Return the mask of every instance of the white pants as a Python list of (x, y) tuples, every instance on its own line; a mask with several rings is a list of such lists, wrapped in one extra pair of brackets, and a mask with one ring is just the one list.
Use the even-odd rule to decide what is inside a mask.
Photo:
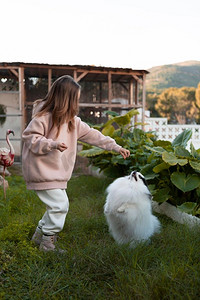
[(59, 232), (63, 229), (65, 221), (66, 216), (69, 208), (69, 203), (67, 195), (65, 190), (63, 189), (52, 189), (50, 190), (37, 190), (35, 191), (42, 202), (46, 204), (46, 211), (43, 216), (41, 220), (39, 221), (38, 225), (42, 230), (43, 234), (49, 235), (53, 235)]

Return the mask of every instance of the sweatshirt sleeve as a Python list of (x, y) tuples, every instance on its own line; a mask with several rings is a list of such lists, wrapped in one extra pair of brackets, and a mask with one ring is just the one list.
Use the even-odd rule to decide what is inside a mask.
[(48, 139), (45, 137), (45, 133), (46, 129), (45, 122), (42, 117), (38, 118), (33, 118), (27, 127), (22, 134), (22, 139), (23, 141), (26, 145), (29, 150), (36, 154), (41, 155), (45, 154), (57, 148), (57, 146), (58, 142), (51, 140), (53, 139)]
[(77, 117), (78, 136), (78, 140), (92, 145), (97, 146), (101, 148), (106, 150), (111, 151), (119, 152), (121, 148), (115, 141), (115, 140), (108, 136), (104, 136), (101, 132), (95, 129), (89, 127), (86, 123), (82, 122), (80, 118)]

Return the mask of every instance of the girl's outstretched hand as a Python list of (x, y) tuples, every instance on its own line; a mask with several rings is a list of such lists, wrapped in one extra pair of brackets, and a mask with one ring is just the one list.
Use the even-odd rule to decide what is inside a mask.
[(130, 156), (130, 151), (124, 148), (121, 148), (119, 152), (123, 157), (125, 159)]
[(60, 143), (62, 142), (58, 143), (57, 148), (58, 150), (62, 152), (68, 148), (65, 143)]

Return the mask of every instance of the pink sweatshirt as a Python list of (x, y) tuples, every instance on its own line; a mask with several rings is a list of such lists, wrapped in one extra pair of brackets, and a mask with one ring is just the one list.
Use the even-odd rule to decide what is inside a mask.
[[(52, 114), (48, 113), (40, 117), (33, 118), (22, 134), (23, 145), (22, 156), (22, 165), (23, 175), (27, 185), (27, 189), (37, 190), (54, 189), (58, 188), (65, 189), (68, 181), (71, 177), (75, 162), (77, 149), (77, 140), (108, 150), (112, 150), (116, 152), (119, 152), (121, 148), (112, 138), (105, 136), (99, 131), (89, 127), (86, 123), (82, 122), (79, 117), (75, 117), (75, 129), (69, 132), (67, 123), (62, 124), (59, 135), (56, 139), (56, 130), (53, 130), (48, 134), (52, 124), (51, 115)], [(57, 149), (58, 142), (64, 142), (68, 147), (65, 151), (61, 152)]]

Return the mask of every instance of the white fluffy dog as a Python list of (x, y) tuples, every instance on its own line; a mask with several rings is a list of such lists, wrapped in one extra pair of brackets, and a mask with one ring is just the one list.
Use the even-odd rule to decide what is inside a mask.
[(134, 171), (128, 176), (122, 177), (117, 179), (107, 187), (107, 195), (106, 202), (104, 206), (104, 212), (109, 228), (110, 233), (118, 244), (122, 244), (129, 243), (133, 247), (137, 242), (149, 240), (149, 239), (155, 232), (159, 232), (160, 227), (160, 223), (158, 219), (152, 214), (151, 203), (151, 199), (152, 197), (147, 185), (146, 181), (143, 175), (138, 172)]

